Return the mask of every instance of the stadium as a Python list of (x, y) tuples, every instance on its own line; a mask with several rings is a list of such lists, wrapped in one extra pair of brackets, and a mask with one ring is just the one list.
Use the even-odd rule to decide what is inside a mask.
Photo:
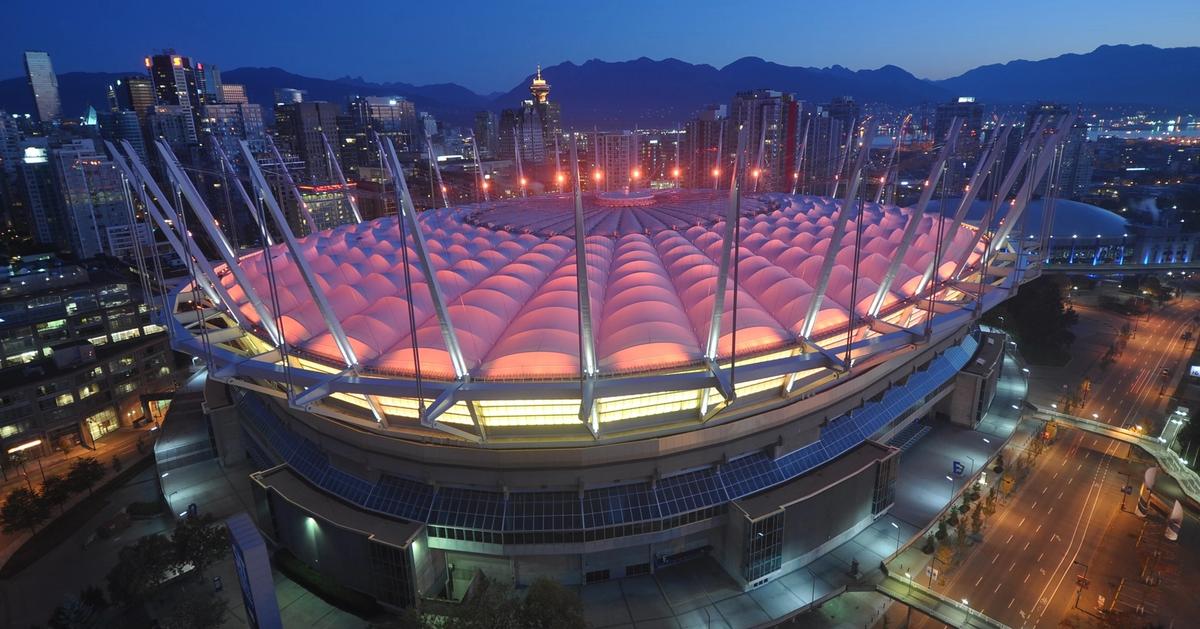
[[(717, 563), (739, 587), (750, 590), (803, 566), (871, 525), (891, 506), (899, 449), (887, 443), (923, 416), (938, 413), (977, 423), (994, 391), (1003, 342), (975, 326), (976, 318), (1037, 272), (1018, 232), (1021, 203), (1007, 204), (1009, 222), (984, 231), (955, 214), (925, 213), (932, 190), (913, 209), (855, 200), (856, 176), (843, 198), (680, 189), (540, 195), (422, 211), (349, 224), (295, 238), (262, 185), (283, 237), (257, 250), (220, 249), (223, 258), (168, 295), (172, 344), (208, 365), (206, 404), (222, 458), (250, 458), (257, 524), (269, 540), (340, 583), (399, 608), (425, 598), (456, 598), (478, 573), (520, 585), (541, 577), (579, 585), (648, 573), (704, 555)], [(414, 207), (400, 176), (399, 206)]]

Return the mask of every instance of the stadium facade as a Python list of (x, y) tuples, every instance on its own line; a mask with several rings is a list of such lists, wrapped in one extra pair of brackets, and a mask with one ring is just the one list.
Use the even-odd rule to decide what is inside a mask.
[[(206, 261), (181, 218), (127, 147), (118, 162), (193, 271), (193, 280), (166, 295), (162, 311), (175, 348), (202, 358), (209, 370), (207, 403), (222, 460), (251, 459), (257, 523), (267, 538), (340, 583), (402, 608), (424, 597), (455, 597), (478, 572), (523, 585), (542, 575), (570, 585), (643, 574), (706, 554), (747, 590), (797, 569), (868, 526), (892, 506), (898, 450), (886, 442), (916, 419), (941, 409), (986, 407), (995, 384), (955, 389), (965, 370), (996, 339), (980, 333), (974, 320), (1036, 274), (1040, 239), (1015, 230), (1033, 187), (1050, 166), (1058, 134), (1027, 138), (1011, 169), (1031, 172), (988, 226), (970, 227), (964, 220), (973, 192), (951, 216), (926, 212), (949, 151), (940, 150), (925, 192), (911, 209), (858, 200), (866, 151), (851, 163), (837, 199), (780, 193), (741, 195), (737, 167), (728, 192), (679, 190), (550, 195), (415, 212), (395, 150), (380, 145), (396, 182), (400, 215), (294, 236), (253, 158), (248, 166), (265, 247), (235, 252), (206, 220), (203, 204), (165, 145), (158, 147), (173, 183), (203, 224), (221, 259)], [(998, 156), (985, 151), (973, 184), (990, 172)]]

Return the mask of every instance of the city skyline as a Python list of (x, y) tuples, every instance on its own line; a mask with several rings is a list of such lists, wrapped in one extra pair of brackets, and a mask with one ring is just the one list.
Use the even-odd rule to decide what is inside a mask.
[[(1131, 19), (1125, 6), (1116, 2), (1085, 3), (1074, 1), (1039, 8), (1035, 18), (998, 20), (989, 7), (959, 7), (952, 11), (932, 9), (900, 13), (881, 3), (869, 3), (870, 16), (889, 15), (859, 28), (836, 7), (774, 4), (749, 13), (707, 3), (665, 3), (653, 6), (575, 6), (568, 10), (554, 3), (529, 3), (520, 12), (501, 5), (474, 3), (464, 11), (460, 5), (376, 6), (369, 12), (377, 19), (361, 20), (362, 11), (320, 16), (327, 29), (321, 55), (308, 55), (310, 38), (294, 36), (312, 27), (317, 16), (312, 12), (281, 13), (258, 7), (236, 6), (240, 20), (224, 20), (236, 8), (224, 1), (200, 6), (194, 20), (174, 23), (171, 29), (151, 28), (155, 13), (135, 3), (92, 15), (87, 21), (63, 22), (54, 18), (65, 10), (61, 5), (22, 4), (1, 29), (12, 54), (0, 55), (0, 77), (21, 74), (21, 50), (47, 50), (55, 60), (58, 72), (134, 70), (146, 51), (174, 48), (229, 69), (249, 65), (286, 67), (294, 72), (319, 77), (361, 76), (371, 81), (401, 81), (416, 84), (455, 82), (483, 94), (512, 88), (537, 62), (547, 66), (566, 61), (674, 58), (719, 67), (750, 55), (787, 65), (868, 69), (894, 64), (930, 81), (949, 78), (981, 65), (1050, 58), (1069, 53), (1085, 53), (1103, 44), (1146, 43), (1166, 48), (1200, 44), (1186, 26), (1200, 19), (1200, 10), (1186, 2), (1167, 0), (1138, 15), (1171, 15), (1172, 20)], [(88, 34), (107, 24), (118, 30), (139, 28), (145, 36), (113, 38), (97, 50)], [(778, 24), (796, 23), (795, 36), (762, 38), (758, 33), (764, 14)], [(1022, 0), (1007, 7), (1013, 15), (1033, 15), (1034, 3)], [(914, 32), (936, 33), (938, 37), (911, 38)], [(536, 45), (513, 45), (530, 37), (538, 38)]]

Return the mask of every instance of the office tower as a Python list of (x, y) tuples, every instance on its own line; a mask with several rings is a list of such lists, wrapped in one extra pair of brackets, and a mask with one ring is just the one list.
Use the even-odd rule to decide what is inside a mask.
[(790, 191), (791, 178), (794, 172), (799, 140), (802, 103), (791, 94), (770, 90), (754, 90), (738, 93), (730, 105), (730, 124), (727, 128), (726, 144), (735, 151), (738, 143), (736, 131), (740, 124), (746, 134), (746, 186), (748, 190), (761, 191)]
[(240, 142), (245, 140), (255, 153), (267, 150), (265, 128), (261, 106), (257, 104), (224, 102), (203, 105), (202, 130), (205, 135), (211, 135), (214, 141), (218, 142), (226, 155), (236, 161), (242, 158)]
[(973, 170), (981, 140), (983, 116), (983, 104), (976, 102), (975, 97), (963, 96), (946, 103), (939, 104), (935, 110), (933, 142), (938, 145), (944, 142), (950, 129), (950, 122), (957, 118), (961, 125), (958, 137), (947, 164), (944, 176), (945, 188), (952, 194), (961, 194)]
[(507, 159), (515, 159), (518, 146), (520, 151), (520, 158), (528, 177), (545, 176), (544, 165), (553, 162), (554, 148), (554, 139), (561, 135), (561, 112), (559, 104), (549, 100), (550, 84), (541, 77), (540, 65), (530, 87), (531, 99), (524, 100), (519, 108), (505, 109), (500, 116), (498, 156)]
[(100, 134), (103, 139), (108, 140), (119, 146), (122, 141), (127, 141), (143, 161), (148, 159), (142, 125), (137, 114), (130, 110), (115, 110), (107, 112), (103, 112), (98, 115)]
[(337, 124), (337, 119), (340, 113), (339, 108), (330, 102), (313, 101), (279, 105), (275, 106), (275, 119), (276, 139), (279, 149), (303, 161), (303, 176), (298, 179), (305, 183), (328, 183), (333, 180), (333, 172), (325, 142), (327, 138), (330, 147), (340, 146)]
[(21, 141), (20, 182), (26, 209), (23, 215), (13, 217), (19, 228), (23, 228), (23, 232), (31, 235), (34, 242), (43, 246), (51, 246), (56, 244), (55, 235), (61, 232), (61, 215), (54, 169), (50, 162), (50, 152), (47, 137), (30, 137)]
[[(1058, 179), (1059, 195), (1064, 198), (1075, 199), (1087, 194), (1090, 188), (1094, 165), (1094, 154), (1093, 143), (1089, 142), (1087, 136), (1088, 124), (1081, 119), (1077, 118), (1061, 144), (1061, 156)], [(1026, 133), (1039, 120), (1044, 122), (1043, 133), (1050, 133), (1056, 131), (1071, 112), (1069, 107), (1049, 102), (1040, 102), (1030, 107), (1027, 112), (1026, 125)], [(1039, 191), (1044, 195), (1050, 178), (1039, 186)]]
[(26, 51), (23, 56), (27, 79), (34, 101), (36, 114), (39, 122), (47, 123), (59, 120), (62, 115), (62, 111), (57, 78), (54, 72), (48, 53), (39, 51)]
[(497, 154), (499, 141), (499, 117), (492, 111), (480, 111), (475, 114), (473, 132), (480, 156), (485, 159), (493, 157)]
[(303, 102), (306, 91), (290, 88), (276, 88), (274, 91), (275, 105), (295, 104)]
[(837, 172), (837, 165), (845, 143), (849, 125), (834, 117), (824, 107), (819, 107), (812, 111), (807, 111), (803, 117), (802, 134), (807, 128), (807, 139), (802, 138), (801, 144), (805, 148), (799, 164), (800, 181), (797, 186), (798, 192), (813, 194), (827, 194)]
[(145, 120), (150, 110), (156, 103), (154, 87), (150, 79), (145, 76), (133, 75), (118, 79), (108, 87), (108, 96), (110, 109), (114, 111), (122, 110), (135, 112), (140, 120)]
[(223, 85), (219, 68), (213, 64), (206, 65), (197, 63), (198, 75), (202, 97), (204, 103), (222, 102), (223, 98), (222, 89)]
[(244, 85), (222, 83), (220, 90), (220, 95), (219, 102), (226, 103), (249, 103)]
[[(192, 117), (192, 129), (191, 136), (195, 138), (195, 130), (200, 128), (201, 107), (204, 101), (203, 97), (201, 72), (199, 68), (193, 67), (191, 58), (171, 53), (163, 53), (146, 58), (146, 64), (149, 69), (157, 105), (162, 105), (186, 108)], [(192, 138), (191, 142), (198, 141)]]
[(21, 149), (20, 143), (21, 135), (15, 119), (0, 109), (0, 229), (16, 229), (21, 222), (20, 217), (24, 212), (25, 204), (19, 192), (19, 180)]
[[(399, 152), (417, 151), (423, 145), (422, 130), (415, 106), (412, 102), (398, 96), (357, 96), (350, 101), (347, 113), (350, 127), (347, 131), (347, 136), (354, 135), (356, 147), (363, 154), (354, 160), (355, 165), (377, 165), (378, 161), (375, 146), (375, 135), (391, 139)], [(331, 144), (334, 138), (330, 137)]]
[(130, 201), (126, 194), (120, 172), (101, 148), (91, 139), (77, 139), (52, 149), (51, 153), (61, 197), (61, 219), (53, 236), (60, 248), (72, 252), (79, 260), (104, 255), (120, 258), (131, 258), (136, 241), (148, 245), (150, 240), (144, 224), (130, 225)]
[(727, 122), (727, 109), (725, 105), (708, 105), (698, 111), (694, 117), (685, 123), (684, 136), (681, 160), (685, 187), (694, 188), (712, 187), (716, 179), (713, 175), (714, 169), (724, 168), (724, 160), (717, 152), (727, 153), (726, 148), (722, 140)]
[(831, 102), (823, 106), (831, 118), (840, 121), (843, 127), (854, 124), (861, 119), (861, 111), (859, 106), (853, 98), (849, 96), (841, 96), (832, 98)]
[[(627, 187), (646, 186), (646, 179), (639, 164), (639, 136), (632, 132), (618, 132), (597, 134), (596, 157), (593, 163), (599, 167), (603, 174), (599, 188), (603, 190), (621, 190)], [(634, 181), (633, 172), (637, 168), (638, 179)], [(551, 160), (553, 160), (553, 148), (551, 147)]]
[(637, 167), (641, 170), (642, 180), (640, 185), (647, 186), (652, 185), (657, 182), (674, 185), (677, 181), (674, 174), (674, 169), (679, 166), (676, 159), (680, 154), (678, 144), (681, 134), (677, 131), (662, 132), (658, 131), (639, 131)]
[(148, 127), (151, 139), (163, 139), (173, 146), (182, 146), (199, 142), (197, 122), (191, 106), (175, 105), (157, 105), (151, 108), (148, 118)]

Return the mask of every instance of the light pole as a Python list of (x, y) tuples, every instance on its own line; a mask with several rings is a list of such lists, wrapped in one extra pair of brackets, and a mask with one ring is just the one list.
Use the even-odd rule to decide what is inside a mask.
[(955, 487), (954, 480), (951, 476), (947, 475), (944, 477), (949, 481), (950, 485), (949, 498), (948, 505), (953, 502), (953, 496)]
[(966, 621), (969, 621), (972, 611), (969, 605), (968, 599), (961, 599), (963, 604), (966, 609)]
[[(905, 627), (911, 627), (911, 615), (912, 607), (911, 602), (907, 607)], [(908, 589), (907, 593), (911, 598), (912, 578), (911, 573), (905, 572), (905, 575), (908, 580)]]
[(899, 549), (900, 537), (900, 529), (897, 523), (891, 522), (892, 527), (896, 530), (896, 546), (895, 553), (898, 553)]

